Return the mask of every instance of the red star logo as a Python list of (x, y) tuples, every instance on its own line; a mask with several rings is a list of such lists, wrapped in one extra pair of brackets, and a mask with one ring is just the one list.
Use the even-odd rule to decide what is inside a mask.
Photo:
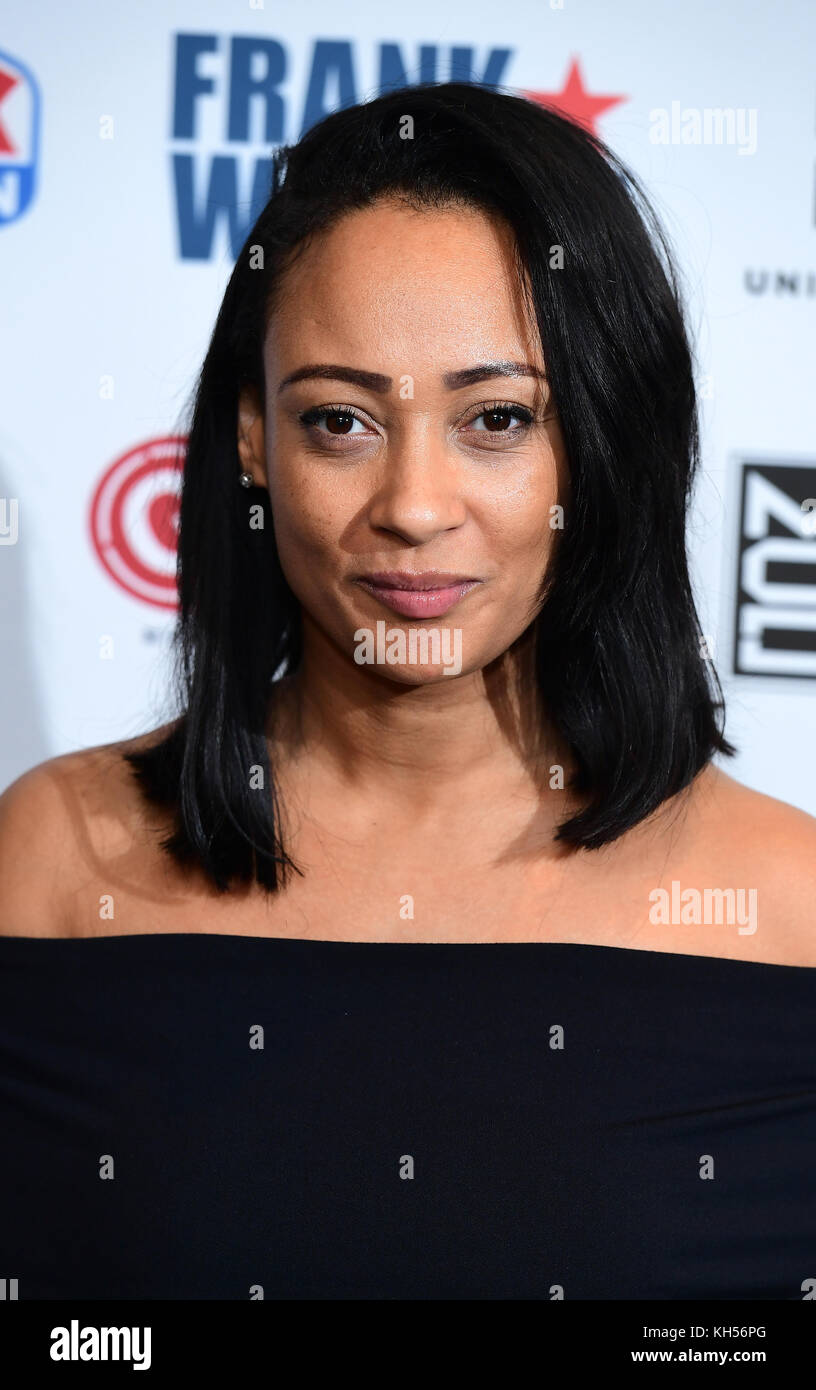
[(597, 134), (595, 126), (596, 118), (609, 109), (628, 99), (622, 95), (592, 96), (585, 88), (578, 59), (572, 59), (565, 84), (560, 92), (523, 91), (521, 95), (541, 105), (554, 109), (560, 114), (587, 128), (592, 134)]

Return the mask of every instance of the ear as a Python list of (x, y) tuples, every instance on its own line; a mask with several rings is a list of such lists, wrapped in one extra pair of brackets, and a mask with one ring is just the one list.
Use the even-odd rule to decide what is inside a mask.
[(249, 387), (243, 389), (239, 397), (238, 418), (238, 449), (242, 470), (252, 474), (255, 486), (267, 486), (265, 463), (265, 436), (263, 412), (256, 388)]

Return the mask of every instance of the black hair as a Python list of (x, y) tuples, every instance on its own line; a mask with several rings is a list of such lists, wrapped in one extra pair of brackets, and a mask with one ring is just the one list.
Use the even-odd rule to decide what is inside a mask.
[[(723, 695), (705, 645), (692, 594), (686, 547), (686, 517), (699, 449), (696, 391), (676, 265), (665, 234), (638, 180), (602, 141), (568, 118), (511, 93), (461, 81), (400, 89), (329, 115), (272, 158), (272, 193), (246, 239), (228, 283), (193, 398), (180, 505), (178, 560), (177, 684), (183, 712), (168, 734), (148, 750), (126, 755), (147, 798), (174, 811), (174, 830), (161, 844), (180, 864), (198, 864), (221, 892), (235, 879), (277, 889), (297, 866), (286, 851), (265, 734), (272, 680), (297, 669), (301, 650), (300, 610), (279, 566), (267, 489), (238, 486), (237, 411), (241, 389), (254, 386), (263, 400), (265, 332), (285, 271), (312, 236), (346, 213), (391, 194), (422, 208), (462, 203), (504, 218), (514, 233), (517, 258), (538, 329), (568, 461), (570, 498), (565, 533), (554, 550), (532, 641), (541, 706), (571, 751), (582, 810), (559, 825), (556, 837), (574, 847), (597, 848), (611, 842), (689, 784), (714, 754), (736, 751), (723, 735)], [(264, 526), (249, 527), (248, 506), (261, 506)]]

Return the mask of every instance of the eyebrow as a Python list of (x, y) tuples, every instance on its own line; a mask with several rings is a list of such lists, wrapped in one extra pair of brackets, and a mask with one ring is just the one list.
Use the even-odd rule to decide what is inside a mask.
[[(382, 374), (335, 364), (309, 364), (291, 373), (283, 379), (278, 389), (279, 393), (288, 386), (302, 380), (315, 378), (344, 381), (379, 394), (386, 394), (394, 384), (392, 378)], [(457, 390), (496, 377), (531, 377), (544, 381), (547, 375), (532, 364), (513, 361), (498, 361), (478, 365), (473, 367), (444, 373), (442, 379), (444, 386), (451, 390)]]

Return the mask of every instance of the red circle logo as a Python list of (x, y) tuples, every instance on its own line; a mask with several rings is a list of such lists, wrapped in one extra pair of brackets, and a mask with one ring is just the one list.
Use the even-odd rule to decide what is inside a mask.
[(91, 503), (89, 521), (92, 544), (104, 568), (119, 586), (134, 597), (160, 608), (177, 609), (176, 564), (179, 500), (187, 439), (182, 437), (170, 436), (145, 442), (120, 456), (104, 474), (96, 489)]

